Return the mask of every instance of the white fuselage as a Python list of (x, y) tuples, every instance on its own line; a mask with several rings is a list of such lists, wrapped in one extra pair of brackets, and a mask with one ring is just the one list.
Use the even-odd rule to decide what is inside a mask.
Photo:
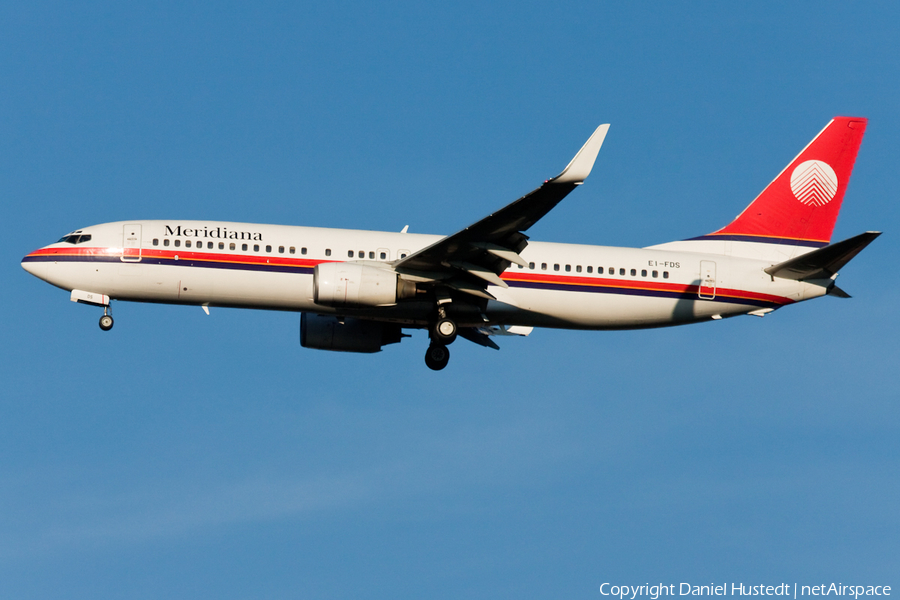
[[(23, 268), (60, 288), (101, 294), (119, 300), (296, 311), (358, 316), (419, 326), (427, 325), (432, 305), (411, 298), (388, 307), (336, 308), (316, 304), (313, 299), (313, 268), (320, 263), (346, 261), (385, 266), (439, 240), (441, 236), (389, 232), (198, 221), (128, 221), (87, 227), (77, 232), (91, 240), (51, 244), (24, 257)], [(767, 244), (744, 243), (738, 252), (717, 242), (679, 242), (641, 249), (538, 242), (530, 242), (520, 254), (529, 266), (512, 265), (500, 276), (509, 287), (489, 286), (487, 291), (497, 299), (485, 301), (479, 310), (457, 314), (460, 325), (512, 325), (586, 329), (659, 327), (750, 313), (763, 314), (781, 306), (826, 294), (826, 286), (772, 277), (763, 271), (772, 264), (809, 250), (772, 248)]]

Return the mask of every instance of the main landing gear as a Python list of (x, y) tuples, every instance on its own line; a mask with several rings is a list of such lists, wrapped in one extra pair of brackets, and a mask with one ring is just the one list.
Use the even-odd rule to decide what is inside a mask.
[(113, 319), (111, 315), (111, 308), (107, 306), (104, 306), (104, 313), (101, 317), (99, 321), (99, 327), (104, 331), (108, 331), (113, 328), (114, 323)]
[(449, 361), (450, 355), (448, 348), (444, 345), (432, 343), (427, 350), (425, 357), (425, 364), (431, 369), (436, 371), (441, 370), (446, 367)]
[(456, 339), (457, 333), (457, 327), (454, 321), (445, 317), (438, 320), (432, 328), (431, 331), (431, 338), (434, 343), (445, 345), (448, 345)]
[(456, 323), (451, 319), (447, 317), (446, 312), (442, 304), (438, 304), (438, 320), (431, 326), (429, 334), (431, 339), (431, 343), (426, 353), (425, 360), (427, 366), (433, 370), (441, 370), (446, 367), (449, 361), (450, 354), (447, 346), (455, 340), (458, 332)]

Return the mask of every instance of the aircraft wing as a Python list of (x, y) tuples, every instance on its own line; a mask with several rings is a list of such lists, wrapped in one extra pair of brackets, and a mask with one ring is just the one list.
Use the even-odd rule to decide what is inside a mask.
[(576, 155), (559, 175), (546, 181), (538, 188), (499, 210), (464, 229), (416, 252), (393, 264), (398, 272), (444, 280), (449, 287), (481, 297), (490, 297), (484, 290), (487, 284), (508, 287), (498, 276), (512, 263), (525, 265), (519, 254), (526, 246), (528, 237), (523, 233), (552, 209), (589, 175), (609, 127), (605, 124), (599, 126)]

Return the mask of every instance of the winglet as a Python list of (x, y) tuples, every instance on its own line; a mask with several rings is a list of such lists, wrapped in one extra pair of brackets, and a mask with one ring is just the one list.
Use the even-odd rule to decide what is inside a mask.
[(609, 128), (610, 124), (604, 124), (599, 126), (575, 156), (561, 173), (550, 181), (554, 183), (572, 183), (579, 185), (587, 178), (591, 171), (595, 161)]

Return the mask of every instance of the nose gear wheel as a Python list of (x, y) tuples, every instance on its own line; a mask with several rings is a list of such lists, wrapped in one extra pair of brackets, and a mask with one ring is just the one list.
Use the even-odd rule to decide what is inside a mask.
[(104, 331), (109, 331), (114, 326), (114, 321), (111, 315), (111, 311), (108, 306), (104, 306), (104, 313), (101, 317), (99, 321), (99, 327)]

